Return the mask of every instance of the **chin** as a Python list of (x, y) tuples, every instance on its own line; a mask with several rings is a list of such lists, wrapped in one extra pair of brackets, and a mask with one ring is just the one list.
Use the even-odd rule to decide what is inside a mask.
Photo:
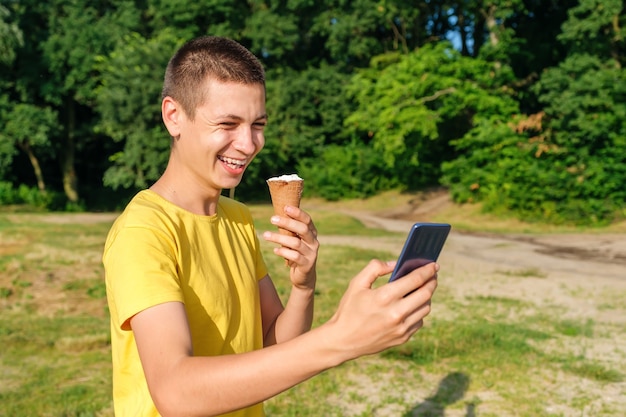
[(241, 181), (241, 179), (237, 180), (239, 181), (232, 181), (224, 182), (224, 183), (221, 188), (224, 189), (232, 189), (240, 185)]

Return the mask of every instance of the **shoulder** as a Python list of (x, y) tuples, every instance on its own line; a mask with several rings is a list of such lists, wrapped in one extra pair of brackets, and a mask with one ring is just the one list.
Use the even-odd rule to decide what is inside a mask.
[(219, 210), (228, 217), (236, 217), (251, 220), (252, 216), (249, 209), (246, 205), (242, 203), (227, 197), (221, 196), (218, 203)]
[(120, 233), (133, 235), (139, 233), (143, 234), (147, 233), (161, 236), (161, 238), (171, 235), (173, 231), (177, 229), (177, 224), (180, 223), (168, 208), (167, 201), (163, 199), (155, 193), (148, 190), (144, 190), (139, 192), (133, 197), (124, 210), (118, 217), (113, 224), (109, 232), (107, 239), (108, 244), (116, 240)]

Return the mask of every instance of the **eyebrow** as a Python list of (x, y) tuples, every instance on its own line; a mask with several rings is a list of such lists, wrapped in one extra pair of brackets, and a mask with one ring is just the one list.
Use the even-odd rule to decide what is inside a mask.
[[(218, 117), (221, 118), (225, 118), (232, 119), (240, 121), (244, 119), (243, 118), (237, 115), (231, 114), (226, 114)], [(265, 113), (260, 115), (254, 120), (268, 119), (268, 117), (267, 113)]]

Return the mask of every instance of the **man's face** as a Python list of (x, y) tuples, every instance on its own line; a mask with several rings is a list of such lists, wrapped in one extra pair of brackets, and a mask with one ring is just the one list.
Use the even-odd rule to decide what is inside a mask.
[(246, 168), (264, 145), (264, 130), (267, 120), (265, 105), (265, 93), (263, 85), (251, 85), (211, 80), (206, 85), (206, 101), (197, 108), (194, 120), (189, 120), (183, 112), (180, 118), (178, 137), (174, 142), (172, 154), (187, 180), (196, 181), (200, 187), (221, 191), (226, 188), (233, 188), (239, 184)]

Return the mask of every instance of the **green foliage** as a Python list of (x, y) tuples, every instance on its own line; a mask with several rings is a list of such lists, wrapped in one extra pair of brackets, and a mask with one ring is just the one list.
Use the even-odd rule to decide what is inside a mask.
[(52, 191), (43, 192), (35, 187), (29, 187), (25, 184), (21, 184), (15, 188), (12, 183), (4, 181), (0, 181), (0, 206), (7, 205), (17, 205), (26, 206), (31, 209), (40, 210), (55, 210), (62, 209), (65, 202), (63, 194)]
[[(159, 96), (164, 68), (173, 51), (185, 40), (204, 34), (230, 36), (251, 49), (266, 65), (269, 121), (265, 149), (249, 168), (236, 194), (246, 200), (266, 197), (265, 178), (286, 172), (305, 171), (310, 191), (330, 199), (369, 195), (388, 188), (415, 189), (440, 183), (449, 185), (456, 201), (483, 201), (485, 209), (539, 221), (602, 224), (626, 217), (624, 192), (626, 119), (624, 83), (626, 19), (622, 0), (566, 0), (558, 2), (534, 2), (515, 0), (452, 2), (440, 0), (411, 4), (397, 0), (246, 2), (173, 0), (37, 1), (4, 1), (0, 7), (0, 179), (30, 187), (35, 177), (40, 189), (65, 190), (68, 198), (52, 205), (71, 210), (82, 210), (86, 194), (123, 196), (107, 206), (120, 207), (130, 191), (147, 186), (161, 174), (169, 154), (169, 139), (160, 119)], [(540, 123), (530, 130), (520, 127), (540, 114)], [(34, 167), (21, 163), (27, 155)]]
[(34, 159), (49, 158), (55, 154), (52, 139), (59, 132), (57, 112), (53, 108), (46, 106), (42, 107), (27, 103), (10, 103), (5, 96), (5, 100), (0, 100), (0, 122), (5, 126), (0, 132), (0, 161), (4, 162), (0, 166), (0, 179), (3, 171), (8, 170), (17, 154), (18, 150), (27, 153), (32, 163)]
[[(463, 136), (477, 120), (488, 117), (493, 114), (510, 113), (516, 109), (515, 103), (501, 86), (512, 74), (505, 68), (499, 71), (490, 62), (464, 57), (444, 43), (429, 45), (407, 55), (398, 57), (396, 62), (391, 59), (373, 61), (370, 68), (357, 74), (353, 79), (349, 92), (360, 106), (346, 121), (346, 128), (372, 146), (380, 155), (385, 167), (393, 177), (393, 182), (402, 184), (410, 189), (436, 184), (440, 176), (440, 165), (443, 161), (451, 159), (450, 142)], [(386, 65), (381, 69), (376, 68), (382, 62)]]
[(293, 47), (299, 40), (300, 36), (298, 24), (298, 14), (289, 13), (282, 13), (277, 3), (269, 7), (263, 2), (253, 9), (255, 10), (247, 18), (243, 34), (246, 38), (251, 39), (251, 43), (250, 48), (255, 51), (259, 51), (261, 57), (270, 62), (281, 61), (285, 56), (289, 54)]
[(80, 103), (92, 103), (93, 91), (98, 80), (93, 71), (97, 57), (110, 50), (119, 38), (123, 28), (134, 25), (137, 16), (128, 15), (126, 7), (109, 1), (98, 5), (86, 0), (70, 2), (57, 0), (52, 2), (47, 16), (48, 20), (49, 34), (42, 43), (43, 56), (47, 63), (48, 78), (45, 82), (43, 90), (46, 100), (55, 104), (62, 104), (65, 97), (71, 97)]
[(349, 2), (343, 2), (329, 1), (316, 17), (310, 33), (318, 35), (324, 39), (324, 49), (328, 55), (331, 62), (349, 68), (366, 66), (371, 57), (390, 51), (401, 51), (405, 53), (422, 43), (428, 37), (426, 27), (427, 15), (426, 4), (414, 4), (409, 7), (403, 1), (379, 1), (360, 0)]
[[(79, 201), (76, 159), (91, 157), (85, 150), (92, 148), (97, 136), (93, 134), (94, 113), (93, 108), (93, 89), (99, 80), (93, 66), (97, 55), (104, 53), (116, 42), (125, 27), (132, 25), (139, 13), (128, 13), (131, 4), (127, 2), (110, 1), (100, 2), (54, 0), (49, 2), (26, 1), (8, 2), (12, 18), (23, 35), (23, 45), (15, 50), (16, 57), (6, 72), (9, 82), (5, 84), (5, 71), (0, 78), (0, 87), (10, 106), (16, 110), (20, 104), (32, 106), (30, 113), (35, 114), (35, 108), (40, 113), (38, 118), (29, 119), (15, 129), (23, 139), (19, 140), (13, 139), (13, 143), (28, 153), (32, 163), (35, 157), (42, 166), (41, 172), (34, 166), (35, 176), (40, 187), (49, 182), (64, 190), (75, 206)], [(46, 148), (31, 146), (44, 129), (48, 129), (45, 135)], [(14, 110), (10, 116), (13, 121), (18, 117)], [(12, 168), (22, 177), (21, 168)], [(27, 115), (22, 107), (19, 114)], [(44, 118), (47, 123), (37, 126)], [(48, 180), (49, 175), (60, 177)], [(54, 114), (56, 119), (49, 117)]]
[(156, 36), (163, 30), (170, 30), (178, 34), (181, 38), (186, 40), (201, 35), (208, 34), (238, 38), (244, 26), (246, 16), (250, 15), (250, 8), (246, 2), (225, 0), (208, 0), (200, 2), (192, 0), (147, 0), (146, 23), (152, 36)]
[(166, 130), (162, 127), (160, 113), (160, 95), (164, 70), (172, 53), (184, 40), (179, 39), (173, 31), (165, 30), (152, 39), (147, 39), (136, 33), (126, 36), (109, 56), (101, 56), (98, 60), (98, 69), (101, 74), (101, 84), (96, 91), (97, 107), (102, 117), (97, 129), (115, 140), (124, 144), (123, 149), (109, 156), (111, 165), (104, 175), (104, 184), (114, 188), (146, 187), (152, 181), (156, 180), (165, 167), (169, 153), (170, 140)]
[[(583, 169), (581, 165), (572, 164), (572, 159), (563, 148), (554, 145), (542, 137), (515, 132), (514, 126), (520, 124), (520, 119), (512, 119), (518, 123), (508, 124), (498, 120), (482, 122), (461, 140), (453, 142), (463, 155), (443, 165), (443, 183), (449, 186), (454, 200), (461, 202), (483, 202), (485, 210), (502, 214), (512, 212), (522, 219), (555, 223), (603, 224), (619, 215), (620, 199), (624, 199), (622, 189), (614, 183), (623, 177), (623, 162), (611, 167), (610, 161), (621, 160), (622, 156), (618, 155), (598, 166), (597, 162)], [(614, 199), (606, 198), (605, 190), (609, 190)], [(577, 164), (581, 160), (573, 159)]]
[(307, 193), (320, 196), (328, 200), (335, 201), (344, 198), (363, 198), (371, 196), (382, 189), (389, 189), (399, 185), (388, 177), (385, 166), (381, 162), (378, 153), (368, 146), (354, 142), (344, 146), (330, 145), (324, 148), (321, 155), (317, 158), (310, 158), (303, 161), (298, 167), (299, 174), (307, 179)]
[(565, 181), (561, 186), (568, 190), (565, 219), (572, 216), (574, 221), (608, 222), (626, 216), (623, 210), (626, 199), (626, 191), (623, 185), (626, 181), (626, 71), (611, 61), (603, 62), (597, 57), (586, 55), (572, 55), (558, 67), (546, 71), (537, 85), (541, 101), (545, 103), (547, 138), (557, 151), (545, 154), (548, 164), (560, 170)]
[(14, 22), (10, 22), (9, 20), (11, 12), (4, 5), (0, 5), (0, 64), (10, 64), (15, 59), (16, 55), (15, 49), (23, 44), (23, 38), (22, 33), (19, 28)]
[(15, 204), (17, 200), (17, 194), (13, 188), (12, 184), (8, 182), (0, 182), (0, 201), (2, 205), (11, 204)]
[[(318, 68), (312, 68), (299, 72), (289, 70), (268, 72), (267, 80), (267, 112), (269, 116), (269, 122), (265, 132), (266, 143), (264, 149), (247, 170), (238, 192), (247, 198), (267, 195), (265, 179), (272, 176), (288, 172), (294, 172), (302, 165), (320, 167), (318, 160), (328, 145), (345, 143), (346, 138), (342, 131), (344, 119), (353, 108), (352, 103), (345, 99), (344, 88), (350, 77), (338, 71), (336, 67), (323, 65)], [(307, 176), (307, 185), (313, 179)]]
[(563, 24), (561, 33), (557, 38), (569, 47), (572, 54), (590, 54), (618, 59), (624, 64), (626, 60), (622, 52), (626, 41), (626, 17), (623, 11), (625, 6), (622, 0), (581, 0), (578, 5), (568, 10), (568, 20)]
[(2, 118), (5, 122), (4, 128), (0, 135), (0, 140), (30, 146), (37, 148), (50, 148), (49, 136), (58, 129), (57, 125), (58, 121), (56, 112), (49, 107), (40, 107), (22, 102), (11, 107), (10, 110), (2, 114)]
[[(596, 47), (600, 55), (574, 53), (567, 58), (557, 67), (547, 69), (533, 88), (543, 108), (542, 112), (527, 117), (501, 113), (495, 119), (477, 124), (463, 139), (453, 142), (460, 156), (444, 165), (442, 182), (450, 187), (455, 201), (482, 201), (487, 211), (512, 212), (522, 219), (556, 223), (603, 225), (626, 217), (626, 142), (626, 73), (612, 57), (611, 48)], [(564, 30), (563, 41), (581, 44), (575, 28), (586, 31), (601, 39), (607, 40), (606, 31), (621, 6), (611, 3), (592, 10), (590, 19), (579, 20), (581, 11), (597, 3), (588, 1), (572, 11)]]

